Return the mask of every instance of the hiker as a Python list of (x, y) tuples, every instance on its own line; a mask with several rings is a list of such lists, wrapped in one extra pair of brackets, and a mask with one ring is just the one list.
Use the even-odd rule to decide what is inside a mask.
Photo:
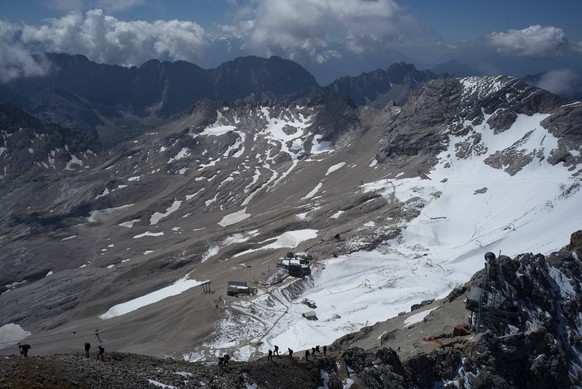
[(289, 357), (292, 358), (293, 352), (293, 350), (289, 348), (288, 349)]
[(317, 353), (320, 353), (320, 346), (318, 345), (316, 345), (315, 350)]
[(228, 366), (228, 364), (230, 357), (228, 354), (225, 354), (224, 357), (224, 365), (227, 366)]
[(311, 354), (314, 355), (315, 355), (316, 350), (315, 347), (312, 347), (312, 349)]
[(28, 352), (31, 347), (29, 344), (24, 344), (20, 345), (19, 343), (19, 348), (20, 354), (24, 356), (25, 357), (27, 357)]
[(98, 347), (99, 351), (97, 355), (98, 360), (100, 358), (103, 362), (104, 358), (104, 349), (100, 344)]
[(279, 347), (276, 345), (274, 345), (274, 354), (278, 356), (279, 356)]
[(89, 351), (91, 347), (90, 343), (86, 342), (84, 346), (85, 352), (87, 357), (89, 357)]
[(218, 366), (223, 366), (224, 364), (224, 357), (219, 357), (218, 360)]
[(327, 347), (325, 344), (323, 347), (323, 352), (324, 356), (325, 356), (327, 351)]
[(306, 350), (305, 353), (305, 360), (308, 361), (309, 359), (309, 354), (310, 356), (309, 350)]
[(268, 361), (272, 361), (272, 351), (270, 348), (268, 351)]

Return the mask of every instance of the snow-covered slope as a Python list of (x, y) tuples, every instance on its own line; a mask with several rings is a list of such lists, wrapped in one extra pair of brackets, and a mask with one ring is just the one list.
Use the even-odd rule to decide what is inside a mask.
[[(450, 124), (441, 130), (447, 137), (442, 151), (436, 155), (437, 164), (420, 177), (402, 178), (403, 172), (391, 172), (393, 177), (362, 184), (359, 189), (365, 193), (378, 193), (402, 206), (417, 209), (418, 216), (400, 223), (390, 218), (370, 220), (370, 227), (393, 225), (403, 229), (397, 238), (385, 240), (376, 250), (369, 252), (360, 251), (321, 262), (323, 268), (313, 276), (313, 283), (301, 294), (289, 301), (285, 285), (262, 290), (255, 299), (232, 303), (235, 308), (246, 313), (247, 317), (228, 316), (219, 331), (231, 334), (234, 328), (247, 328), (238, 335), (245, 339), (244, 344), (260, 344), (256, 347), (244, 347), (235, 355), (246, 359), (254, 349), (263, 354), (275, 344), (294, 349), (305, 349), (317, 344), (330, 344), (335, 339), (369, 324), (395, 316), (421, 300), (442, 297), (454, 287), (467, 281), (483, 264), (483, 253), (490, 251), (510, 256), (529, 252), (547, 254), (567, 244), (570, 234), (581, 228), (579, 205), (582, 201), (580, 170), (560, 163), (552, 165), (548, 162), (559, 147), (560, 140), (541, 125), (552, 113), (516, 114), (512, 124), (500, 133), (489, 124), (497, 109), (488, 114), (483, 107), (482, 117), (477, 125), (462, 116), (449, 118)], [(481, 100), (508, 87), (500, 79), (462, 79), (461, 101), (477, 94)], [(317, 302), (317, 321), (302, 320), (301, 314), (310, 309), (301, 303), (303, 297)], [(206, 345), (207, 349), (224, 349), (233, 345), (222, 339)], [(579, 145), (567, 151), (573, 156), (580, 157)], [(495, 163), (501, 154), (506, 157), (505, 163)], [(461, 134), (454, 134), (459, 126), (466, 130)], [(579, 102), (564, 108), (579, 108)], [(356, 236), (349, 244), (358, 245)]]
[[(111, 349), (159, 355), (176, 355), (191, 360), (212, 358), (227, 352), (239, 359), (248, 359), (276, 345), (297, 350), (327, 343), (369, 324), (392, 317), (423, 300), (443, 296), (482, 267), (483, 254), (488, 251), (510, 255), (526, 252), (547, 253), (565, 246), (572, 232), (580, 229), (580, 170), (582, 139), (577, 122), (582, 107), (507, 77), (436, 80), (412, 96), (404, 107), (354, 108), (336, 95), (312, 104), (227, 104), (200, 102), (181, 118), (116, 149), (105, 151), (80, 173), (62, 177), (47, 168), (45, 178), (22, 185), (3, 180), (3, 195), (12, 208), (2, 218), (2, 286), (0, 324), (18, 323), (37, 340), (39, 353), (77, 348), (85, 337), (94, 338), (96, 328)], [(305, 282), (287, 276), (275, 263), (289, 251), (306, 251), (316, 257), (311, 278)], [(226, 296), (227, 281), (244, 281), (257, 290), (256, 296), (235, 298)], [(301, 303), (304, 298), (315, 301), (318, 320), (309, 322), (301, 315), (312, 309)], [(3, 155), (19, 151), (6, 146)], [(199, 285), (209, 280), (210, 291)]]

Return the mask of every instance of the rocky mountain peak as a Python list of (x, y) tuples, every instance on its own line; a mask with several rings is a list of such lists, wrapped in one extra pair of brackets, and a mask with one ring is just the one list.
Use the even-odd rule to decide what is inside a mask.
[(297, 63), (277, 57), (267, 59), (255, 57), (242, 57), (223, 64), (214, 69), (205, 69), (184, 61), (169, 62), (156, 60), (147, 61), (139, 67), (125, 67), (95, 63), (80, 55), (76, 56), (48, 53), (47, 58), (52, 65), (52, 71), (44, 77), (24, 78), (0, 85), (0, 99), (13, 101), (45, 121), (83, 129), (109, 143), (115, 143), (144, 132), (149, 128), (167, 121), (171, 117), (182, 112), (192, 104), (201, 99), (230, 102), (237, 101), (263, 102), (273, 100), (289, 102), (297, 99), (317, 97), (321, 90), (314, 77)]
[[(400, 155), (435, 155), (446, 150), (450, 141), (454, 139), (456, 157), (466, 157), (478, 155), (487, 156), (489, 151), (483, 147), (484, 131), (516, 138), (505, 147), (492, 153), (485, 162), (514, 174), (534, 159), (548, 159), (551, 163), (566, 162), (574, 167), (580, 161), (578, 153), (568, 151), (576, 148), (574, 138), (580, 139), (571, 121), (579, 115), (580, 104), (531, 86), (517, 79), (504, 76), (488, 77), (432, 80), (412, 96), (390, 127), (399, 131), (388, 131), (385, 140), (385, 147), (379, 154), (379, 160), (396, 162)], [(541, 147), (532, 146), (536, 149), (530, 150), (523, 146), (528, 139), (533, 141), (533, 132), (536, 128), (542, 132), (548, 131), (557, 137), (557, 146)], [(563, 114), (566, 110), (570, 119), (565, 119)]]
[(83, 166), (83, 161), (74, 156), (83, 155), (82, 159), (92, 159), (101, 149), (101, 145), (86, 132), (64, 128), (58, 125), (44, 123), (12, 103), (0, 103), (0, 156), (0, 185), (5, 193), (37, 180), (44, 175), (40, 172), (46, 169), (65, 170), (71, 170), (73, 165)]
[(257, 102), (276, 99), (287, 102), (306, 97), (321, 89), (313, 76), (297, 63), (274, 56), (267, 59), (251, 56), (240, 58), (224, 63), (213, 70), (214, 88), (217, 99), (228, 101), (244, 100)]
[(353, 77), (344, 76), (330, 84), (327, 88), (344, 93), (348, 96), (359, 106), (365, 105), (382, 106), (391, 101), (399, 105), (403, 104), (407, 99), (410, 92), (417, 89), (429, 80), (437, 78), (436, 75), (429, 71), (419, 71), (412, 64), (400, 63), (396, 63), (384, 70), (380, 69)]

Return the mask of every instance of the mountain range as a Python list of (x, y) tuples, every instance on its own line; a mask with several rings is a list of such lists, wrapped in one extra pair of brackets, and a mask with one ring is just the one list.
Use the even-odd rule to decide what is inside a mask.
[(174, 62), (163, 62), (151, 60), (138, 67), (129, 68), (95, 63), (81, 55), (47, 54), (51, 70), (48, 75), (42, 77), (22, 78), (0, 85), (0, 99), (14, 102), (41, 120), (87, 131), (107, 143), (115, 143), (119, 140), (130, 138), (163, 123), (171, 116), (179, 114), (201, 99), (228, 102), (244, 101), (257, 103), (271, 101), (290, 102), (295, 100), (320, 98), (328, 90), (339, 90), (360, 105), (389, 93), (392, 83), (399, 86), (395, 96), (387, 95), (384, 99), (394, 98), (399, 102), (403, 101), (410, 87), (437, 77), (429, 71), (419, 72), (411, 65), (402, 63), (358, 77), (345, 77), (324, 88), (317, 84), (314, 77), (297, 63), (274, 56), (268, 59), (256, 57), (242, 57), (225, 63), (213, 69), (203, 69), (194, 64), (182, 61)]
[[(0, 352), (12, 353), (15, 342), (26, 338), (38, 355), (76, 351), (87, 341), (104, 343), (107, 350), (197, 361), (212, 360), (228, 352), (237, 362), (259, 358), (275, 345), (300, 351), (348, 337), (335, 346), (337, 351), (362, 329), (405, 313), (410, 316), (411, 305), (445, 297), (483, 268), (483, 254), (493, 252), (514, 258), (527, 253), (548, 255), (563, 248), (580, 226), (582, 139), (582, 103), (547, 92), (509, 76), (445, 77), (401, 63), (352, 78), (344, 77), (323, 88), (298, 64), (279, 58), (243, 57), (207, 71), (189, 63), (149, 61), (137, 69), (95, 64), (83, 57), (53, 54), (54, 73), (44, 78), (22, 79), (0, 86), (0, 97), (11, 101), (0, 105), (0, 248)], [(546, 269), (565, 297), (579, 294), (581, 280), (570, 277), (564, 268), (579, 270), (581, 265), (574, 248), (571, 261), (557, 270)], [(534, 300), (526, 302), (530, 325), (504, 329), (500, 337), (528, 332), (548, 323), (533, 315), (533, 304), (549, 304)], [(581, 380), (580, 348), (567, 348), (567, 378), (573, 385)], [(312, 258), (309, 277), (292, 277), (284, 263), (308, 255)], [(560, 331), (546, 330), (549, 337), (582, 335), (580, 320), (571, 319)], [(229, 296), (230, 281), (248, 285), (252, 295)], [(304, 299), (315, 302), (318, 321), (306, 320)], [(568, 317), (579, 317), (580, 305), (572, 302)], [(411, 358), (412, 352), (403, 345), (398, 358)], [(462, 308), (453, 318), (463, 321), (467, 315)], [(527, 350), (527, 358), (538, 358), (534, 350)], [(423, 335), (406, 333), (422, 342)], [(395, 335), (393, 347), (403, 340)]]

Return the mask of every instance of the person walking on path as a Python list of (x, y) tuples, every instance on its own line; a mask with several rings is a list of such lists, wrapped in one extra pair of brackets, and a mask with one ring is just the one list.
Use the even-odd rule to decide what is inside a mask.
[(91, 347), (90, 343), (86, 342), (84, 346), (86, 357), (89, 357), (89, 352)]
[(19, 348), (20, 354), (24, 356), (25, 357), (27, 357), (28, 352), (31, 348), (32, 347), (28, 344), (24, 344), (20, 345), (19, 343)]
[(272, 355), (273, 353), (271, 349), (269, 349), (268, 352), (268, 361), (272, 361)]
[(104, 358), (104, 349), (100, 344), (98, 347), (99, 351), (97, 355), (97, 358), (102, 360), (103, 362)]

